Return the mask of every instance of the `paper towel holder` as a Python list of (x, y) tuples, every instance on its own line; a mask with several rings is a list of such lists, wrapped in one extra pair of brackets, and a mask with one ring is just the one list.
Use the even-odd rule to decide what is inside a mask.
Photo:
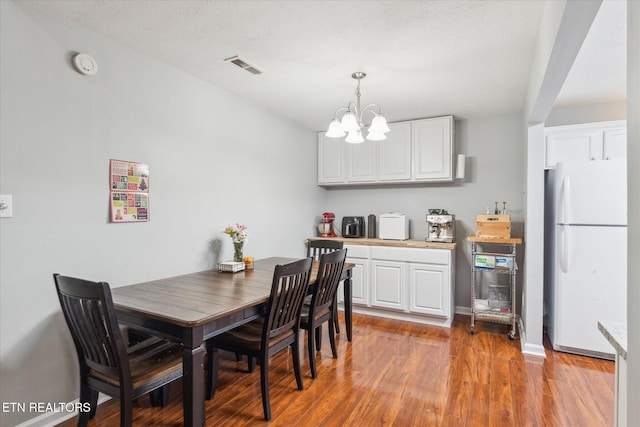
[(458, 154), (457, 157), (456, 169), (455, 178), (458, 179), (464, 179), (465, 177), (465, 170), (466, 156), (463, 154)]

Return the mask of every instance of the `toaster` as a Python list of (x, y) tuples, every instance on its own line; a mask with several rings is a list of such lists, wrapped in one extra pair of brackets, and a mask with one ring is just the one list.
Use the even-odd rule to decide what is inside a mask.
[(388, 213), (379, 215), (378, 234), (378, 239), (399, 240), (409, 240), (409, 221), (406, 215), (399, 213)]

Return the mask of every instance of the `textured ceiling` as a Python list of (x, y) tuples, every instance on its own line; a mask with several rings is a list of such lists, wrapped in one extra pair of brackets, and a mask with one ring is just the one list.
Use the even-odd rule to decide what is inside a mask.
[[(452, 114), (461, 119), (520, 111), (523, 105), (540, 22), (544, 5), (542, 1), (158, 1), (29, 0), (25, 3), (79, 25), (261, 105), (314, 130), (325, 129), (335, 110), (354, 99), (355, 81), (349, 76), (357, 70), (369, 74), (362, 82), (362, 103), (379, 103), (388, 119), (393, 121)], [(223, 60), (237, 54), (266, 72), (261, 75), (252, 75)], [(578, 86), (565, 93), (565, 103), (571, 103)], [(607, 49), (594, 41), (597, 48)], [(616, 88), (606, 87), (610, 94)]]

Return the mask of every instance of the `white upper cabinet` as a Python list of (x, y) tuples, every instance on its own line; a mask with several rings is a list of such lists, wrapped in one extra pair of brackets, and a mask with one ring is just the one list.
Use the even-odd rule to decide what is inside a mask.
[(318, 183), (346, 183), (346, 178), (345, 146), (342, 138), (327, 138), (322, 131), (318, 136)]
[(377, 178), (377, 146), (373, 143), (367, 143), (353, 144), (345, 143), (347, 151), (347, 181), (350, 183), (358, 183), (375, 182)]
[(387, 135), (387, 140), (370, 143), (369, 144), (377, 146), (379, 155), (378, 168), (378, 180), (388, 182), (407, 181), (411, 179), (411, 159), (412, 153), (411, 122), (388, 123), (390, 131)]
[(626, 159), (627, 137), (627, 130), (625, 126), (620, 128), (609, 129), (604, 131), (603, 150), (603, 160), (620, 159)]
[(413, 177), (417, 180), (446, 181), (452, 181), (453, 137), (453, 120), (452, 116), (442, 117), (415, 121), (411, 122), (412, 130), (413, 164)]
[(556, 164), (560, 162), (580, 160), (605, 160), (626, 158), (626, 121), (616, 121), (564, 126), (545, 128), (545, 169), (555, 168)]
[(453, 181), (453, 116), (402, 122), (389, 123), (390, 130), (385, 141), (366, 141), (360, 144), (345, 143), (344, 138), (328, 138), (322, 133), (318, 133), (318, 184), (327, 186), (338, 185), (379, 184)]

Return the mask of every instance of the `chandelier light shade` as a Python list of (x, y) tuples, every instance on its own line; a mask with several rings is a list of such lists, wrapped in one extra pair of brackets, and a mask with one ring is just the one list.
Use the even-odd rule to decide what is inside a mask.
[[(362, 108), (360, 101), (361, 94), (360, 89), (360, 82), (367, 75), (363, 72), (352, 73), (352, 77), (358, 81), (355, 93), (356, 97), (356, 102), (350, 101), (346, 107), (340, 108), (336, 111), (327, 131), (325, 135), (331, 138), (340, 138), (346, 136), (345, 141), (349, 143), (361, 143), (365, 140), (362, 134), (365, 127), (363, 120), (365, 111), (373, 113), (373, 118), (368, 128), (366, 139), (372, 141), (381, 141), (386, 139), (386, 135), (390, 130), (378, 104), (369, 104)], [(343, 114), (340, 120), (339, 114)]]

